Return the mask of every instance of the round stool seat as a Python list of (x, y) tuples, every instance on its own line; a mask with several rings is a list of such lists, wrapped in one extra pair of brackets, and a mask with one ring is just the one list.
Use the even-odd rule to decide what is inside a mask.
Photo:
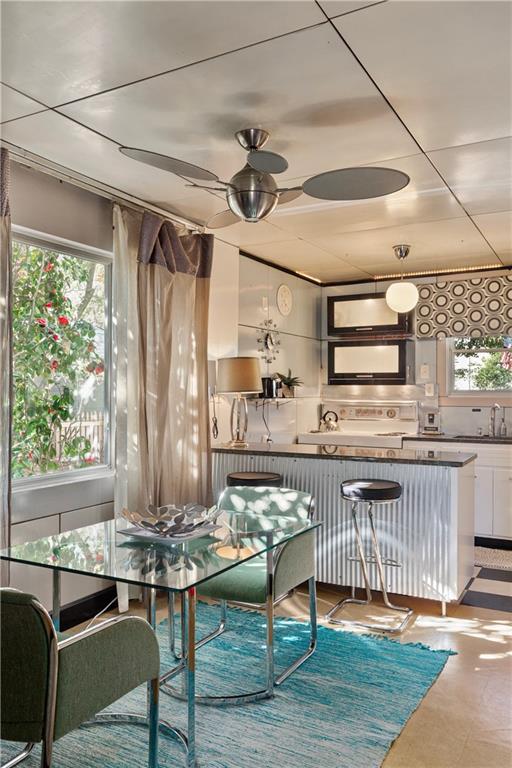
[(226, 482), (227, 486), (256, 486), (277, 487), (281, 487), (283, 483), (283, 478), (281, 474), (272, 472), (232, 472), (227, 475)]
[(370, 479), (366, 480), (349, 480), (341, 482), (341, 493), (343, 498), (353, 501), (384, 502), (396, 500), (400, 498), (402, 491), (402, 487), (398, 482), (383, 480), (377, 480)]

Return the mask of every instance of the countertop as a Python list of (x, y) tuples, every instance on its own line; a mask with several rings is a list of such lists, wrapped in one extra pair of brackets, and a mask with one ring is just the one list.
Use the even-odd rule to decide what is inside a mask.
[(451, 467), (461, 467), (476, 459), (476, 454), (472, 453), (432, 451), (427, 450), (407, 449), (355, 447), (300, 444), (292, 444), (282, 445), (274, 444), (254, 443), (245, 448), (232, 448), (228, 444), (212, 447), (213, 453), (227, 453), (277, 456), (295, 458), (336, 459), (355, 461), (372, 461), (378, 463), (394, 463), (432, 465)]
[(420, 433), (416, 435), (403, 436), (403, 441), (412, 440), (416, 440), (435, 442), (451, 442), (464, 443), (481, 444), (504, 445), (508, 445), (512, 446), (512, 436), (508, 437), (496, 437), (469, 435), (456, 435), (447, 433), (433, 434)]

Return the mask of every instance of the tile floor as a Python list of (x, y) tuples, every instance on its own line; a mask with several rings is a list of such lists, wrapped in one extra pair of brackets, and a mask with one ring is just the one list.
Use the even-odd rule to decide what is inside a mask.
[[(391, 596), (397, 604), (408, 604), (416, 611), (416, 618), (398, 640), (403, 643), (422, 642), (432, 647), (456, 650), (457, 655), (450, 657), (444, 670), (423, 700), (388, 753), (382, 768), (512, 768), (512, 620), (510, 588), (510, 571), (498, 579), (476, 567), (474, 580), (467, 595), (480, 595), (483, 588), (489, 588), (489, 594), (505, 598), (507, 606), (504, 611), (469, 603), (448, 606), (447, 616), (441, 617), (439, 602)], [(277, 608), (279, 614), (305, 619), (307, 607), (306, 593), (299, 590)], [(318, 585), (318, 614), (323, 615), (345, 594), (342, 590), (326, 585)], [(361, 618), (365, 616), (386, 622), (386, 610), (374, 607), (351, 606), (345, 615)], [(165, 603), (158, 600), (158, 620), (165, 618)], [(142, 608), (134, 604), (132, 611), (142, 613)], [(318, 766), (298, 766), (294, 768), (318, 768)], [(347, 631), (342, 626), (332, 631)]]

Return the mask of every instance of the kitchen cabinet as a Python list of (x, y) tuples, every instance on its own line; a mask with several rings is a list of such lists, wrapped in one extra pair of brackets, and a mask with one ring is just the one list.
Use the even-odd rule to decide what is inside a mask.
[(493, 471), (494, 476), (493, 499), (493, 535), (497, 537), (506, 538), (512, 538), (512, 467), (510, 468), (495, 468)]
[(477, 465), (475, 468), (475, 535), (486, 536), (493, 530), (493, 508), (494, 504), (493, 495), (493, 481), (494, 469)]
[(512, 539), (512, 451), (510, 445), (489, 444), (445, 441), (404, 440), (403, 447), (421, 450), (468, 452), (477, 454), (475, 465), (475, 535), (484, 537)]
[(384, 292), (374, 294), (360, 294), (328, 297), (327, 304), (328, 334), (332, 336), (343, 336), (348, 337), (376, 335), (380, 338), (386, 334), (408, 333), (412, 331), (412, 313), (397, 313), (387, 305)]
[(414, 379), (414, 342), (405, 340), (374, 339), (376, 340), (338, 341), (329, 341), (328, 346), (328, 381), (329, 385), (342, 384), (404, 384), (411, 383)]

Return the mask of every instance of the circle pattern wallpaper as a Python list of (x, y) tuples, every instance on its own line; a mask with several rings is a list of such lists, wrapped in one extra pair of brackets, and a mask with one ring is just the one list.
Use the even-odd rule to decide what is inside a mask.
[(458, 336), (472, 337), (476, 338), (497, 335), (512, 336), (512, 274), (487, 278), (474, 278), (461, 281), (443, 281), (419, 286), (419, 302), (416, 309), (416, 335), (425, 338), (431, 337), (442, 338)]

